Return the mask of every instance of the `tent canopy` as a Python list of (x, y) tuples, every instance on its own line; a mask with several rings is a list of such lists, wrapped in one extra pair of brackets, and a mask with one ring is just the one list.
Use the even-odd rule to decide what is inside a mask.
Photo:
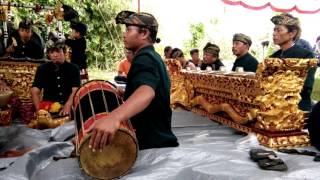
[(319, 13), (320, 11), (320, 0), (222, 0), (225, 4), (232, 5), (239, 5), (252, 10), (261, 10), (270, 7), (273, 11), (278, 12), (290, 12), (295, 11), (302, 14), (312, 14)]

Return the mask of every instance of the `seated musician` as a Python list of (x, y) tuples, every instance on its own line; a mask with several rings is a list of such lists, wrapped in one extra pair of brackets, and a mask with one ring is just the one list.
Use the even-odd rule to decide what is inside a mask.
[(120, 106), (111, 112), (107, 117), (96, 122), (92, 130), (90, 142), (90, 147), (94, 150), (102, 149), (105, 145), (110, 143), (115, 133), (119, 128), (121, 122), (126, 121), (130, 119), (134, 129), (136, 130), (136, 134), (138, 141), (140, 150), (149, 148), (172, 147), (178, 146), (177, 138), (173, 133), (171, 129), (171, 123), (172, 111), (170, 105), (170, 84), (169, 79), (165, 65), (160, 55), (155, 50), (153, 43), (161, 41), (157, 38), (158, 24), (153, 15), (146, 13), (136, 13), (128, 11), (122, 11), (117, 15), (116, 22), (122, 24), (126, 24), (126, 29), (124, 33), (124, 47), (131, 50), (135, 53), (127, 79), (127, 84), (124, 96), (125, 102)]
[(170, 58), (175, 59), (179, 61), (181, 66), (183, 69), (190, 68), (191, 70), (195, 70), (196, 69), (195, 65), (191, 62), (186, 60), (184, 56), (184, 54), (182, 50), (178, 48), (174, 48), (171, 53)]
[(202, 61), (199, 56), (199, 50), (197, 49), (193, 49), (191, 50), (190, 51), (191, 60), (190, 58), (189, 62), (192, 62), (195, 66), (196, 67), (201, 67)]
[(232, 71), (235, 71), (237, 67), (243, 67), (243, 70), (247, 72), (256, 72), (258, 64), (258, 62), (256, 58), (254, 57), (248, 52), (252, 42), (250, 37), (244, 34), (240, 33), (236, 34), (234, 34), (233, 39), (233, 43), (232, 50), (233, 54), (237, 57), (232, 68)]
[(172, 47), (170, 46), (166, 46), (164, 49), (164, 59), (169, 59), (171, 55), (172, 51)]
[(220, 59), (219, 60), (219, 56), (220, 48), (215, 44), (211, 44), (209, 41), (203, 49), (203, 61), (204, 61), (201, 65), (201, 70), (206, 70), (207, 67), (211, 67), (213, 71), (214, 70), (220, 70), (218, 69), (222, 66), (224, 66)]
[(23, 19), (19, 24), (19, 27), (17, 31), (13, 31), (11, 35), (8, 40), (8, 47), (6, 47), (6, 53), (7, 53), (11, 56), (17, 58), (26, 58), (26, 57), (34, 59), (39, 59), (43, 58), (44, 52), (43, 44), (41, 39), (33, 30), (33, 23), (31, 19), (25, 18), (27, 19)]
[[(280, 49), (271, 55), (270, 57), (281, 58), (301, 58), (299, 59), (315, 58), (314, 53), (306, 49), (300, 47), (296, 45), (296, 41), (300, 38), (301, 33), (301, 29), (299, 19), (287, 13), (283, 13), (283, 14), (272, 17), (271, 21), (273, 22), (275, 26), (273, 34), (273, 38), (274, 44), (279, 45)], [(302, 99), (299, 104), (299, 109), (306, 111), (311, 111), (311, 96), (313, 88), (314, 80), (315, 76), (316, 68), (310, 68), (302, 90), (300, 94)]]
[[(45, 101), (58, 102), (63, 105), (63, 107), (59, 114), (62, 115), (69, 115), (70, 111), (72, 105), (73, 97), (77, 89), (80, 85), (80, 72), (77, 66), (66, 61), (65, 60), (65, 50), (64, 41), (59, 37), (51, 37), (47, 42), (46, 49), (47, 47), (47, 53), (48, 59), (52, 61), (41, 65), (37, 69), (31, 91), (32, 100), (37, 112), (39, 109), (39, 105), (40, 101)], [(43, 89), (43, 97), (41, 100), (41, 92)]]

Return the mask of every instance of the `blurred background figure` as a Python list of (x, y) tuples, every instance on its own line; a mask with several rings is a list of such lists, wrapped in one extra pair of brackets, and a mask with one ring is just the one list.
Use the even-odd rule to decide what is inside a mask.
[(170, 58), (178, 60), (180, 63), (182, 68), (184, 69), (191, 68), (189, 69), (194, 70), (196, 69), (195, 65), (191, 62), (186, 60), (184, 56), (184, 54), (181, 49), (177, 48), (174, 48), (172, 51)]
[(170, 58), (170, 56), (172, 52), (172, 47), (170, 46), (166, 46), (164, 49), (164, 59), (166, 59)]
[(125, 76), (125, 78), (128, 74), (131, 66), (131, 64), (133, 57), (133, 52), (130, 50), (126, 49), (125, 52), (125, 54), (126, 58), (122, 60), (119, 64), (118, 69), (118, 76)]
[(318, 36), (316, 40), (316, 45), (315, 43), (314, 50), (315, 54), (318, 59), (318, 65), (320, 68), (320, 36)]
[(83, 23), (79, 22), (75, 22), (77, 23), (71, 23), (70, 27), (72, 31), (68, 38), (66, 39), (65, 44), (71, 48), (71, 63), (77, 65), (80, 71), (81, 79), (81, 83), (87, 82), (89, 79), (87, 71), (87, 64), (86, 45), (86, 41), (85, 36), (87, 32), (87, 25)]
[(196, 66), (194, 67), (201, 67), (202, 62), (199, 56), (199, 50), (197, 49), (192, 49), (190, 52), (191, 60), (188, 61), (191, 62)]
[(307, 40), (303, 39), (300, 38), (300, 39), (296, 41), (296, 45), (299, 47), (303, 48), (310, 51), (313, 51), (313, 49), (309, 42)]
[(27, 18), (22, 20), (19, 24), (19, 27), (17, 31), (13, 31), (11, 35), (8, 40), (8, 45), (6, 48), (6, 53), (10, 56), (17, 58), (26, 58), (26, 57), (34, 59), (39, 59), (43, 58), (44, 54), (44, 46), (41, 39), (39, 35), (36, 34), (33, 30), (33, 23), (31, 19)]

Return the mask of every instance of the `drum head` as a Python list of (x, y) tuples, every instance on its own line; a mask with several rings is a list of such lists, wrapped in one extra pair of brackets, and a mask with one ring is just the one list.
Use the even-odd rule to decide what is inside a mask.
[(122, 102), (121, 98), (118, 95), (117, 89), (114, 86), (114, 85), (108, 82), (100, 80), (94, 80), (86, 83), (76, 91), (74, 98), (73, 106), (75, 111), (72, 118), (76, 120), (77, 127), (78, 133), (81, 129), (81, 124), (84, 123), (92, 117), (100, 113), (106, 112), (110, 112), (118, 107)]
[(98, 151), (92, 153), (92, 149), (89, 149), (89, 144), (90, 136), (87, 136), (82, 143), (79, 150), (80, 154), (79, 160), (81, 168), (90, 176), (95, 178), (102, 179), (110, 179), (117, 178), (126, 174), (133, 165), (136, 160), (137, 156), (138, 148), (137, 143), (133, 137), (125, 130), (120, 129), (116, 133), (111, 143), (107, 146), (105, 146), (101, 153), (98, 149)]

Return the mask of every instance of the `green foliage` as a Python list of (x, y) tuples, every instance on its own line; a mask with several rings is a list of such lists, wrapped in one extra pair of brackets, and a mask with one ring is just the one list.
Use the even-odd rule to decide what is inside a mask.
[[(123, 58), (123, 45), (121, 28), (115, 24), (114, 19), (117, 13), (123, 10), (127, 10), (130, 0), (62, 0), (63, 3), (72, 7), (79, 13), (79, 21), (84, 22), (88, 27), (88, 31), (86, 36), (87, 42), (87, 53), (89, 66), (96, 68), (106, 69), (110, 71), (114, 71), (116, 67), (116, 62)], [(36, 31), (45, 39), (47, 28), (55, 29), (57, 24), (56, 23), (49, 25), (45, 24), (44, 17), (48, 12), (47, 10), (43, 10), (37, 14), (33, 9), (23, 8), (12, 8), (14, 15), (14, 23), (16, 27), (21, 19), (24, 17), (31, 17), (33, 20), (39, 22)], [(15, 0), (16, 3), (33, 5), (38, 4), (55, 7), (58, 1), (52, 0)], [(63, 32), (67, 34), (71, 31), (69, 27), (70, 23), (63, 21)]]
[[(190, 24), (189, 30), (190, 30), (191, 35), (191, 39), (188, 40), (184, 42), (184, 49), (188, 52), (192, 49), (195, 48), (199, 48), (199, 47), (205, 36), (205, 27), (203, 23), (198, 23), (196, 24)], [(185, 53), (185, 54), (189, 54), (190, 53)]]
[(311, 98), (314, 100), (320, 101), (320, 78), (315, 78), (315, 80), (312, 93)]

